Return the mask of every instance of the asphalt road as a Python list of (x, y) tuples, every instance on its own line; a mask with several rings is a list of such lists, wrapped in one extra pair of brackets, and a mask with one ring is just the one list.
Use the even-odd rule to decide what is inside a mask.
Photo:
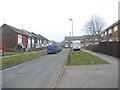
[(64, 51), (57, 53), (59, 54), (52, 54), (40, 57), (40, 58), (35, 59), (31, 61), (26, 62), (22, 64), (17, 65), (13, 67), (3, 70), (2, 75), (2, 88), (51, 88), (56, 77), (57, 76), (60, 69), (64, 64), (66, 59), (67, 59), (69, 52), (69, 50), (62, 50)]

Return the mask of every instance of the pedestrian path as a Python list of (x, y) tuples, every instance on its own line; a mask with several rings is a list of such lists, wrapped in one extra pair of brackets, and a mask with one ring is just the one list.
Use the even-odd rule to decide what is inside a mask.
[(112, 64), (118, 64), (118, 58), (107, 55), (101, 53), (95, 52), (90, 51), (82, 49), (82, 51), (89, 53), (102, 59), (107, 61)]
[(43, 51), (47, 51), (45, 50), (39, 50), (41, 51), (36, 51), (28, 52), (20, 54), (13, 55), (5, 56), (0, 57), (0, 58), (4, 58), (16, 56), (19, 56), (32, 53), (37, 53)]
[(65, 71), (62, 78), (60, 83), (58, 87), (59, 88), (118, 88), (118, 59), (113, 57), (109, 56), (99, 53), (91, 52), (92, 51), (82, 50), (84, 51), (96, 56), (97, 56), (109, 62), (111, 64), (107, 64), (91, 65), (84, 65), (70, 66), (66, 66)]

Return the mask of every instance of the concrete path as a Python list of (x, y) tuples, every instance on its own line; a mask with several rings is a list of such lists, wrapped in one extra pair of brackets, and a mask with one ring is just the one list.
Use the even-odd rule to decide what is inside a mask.
[(3, 83), (2, 87), (5, 88), (52, 88), (53, 85), (55, 80), (58, 75), (60, 69), (65, 63), (66, 59), (67, 59), (69, 54), (69, 50), (62, 50), (64, 51), (57, 53), (59, 54), (54, 54), (46, 55), (36, 59), (20, 64), (4, 70), (2, 72), (2, 85)]
[(113, 57), (98, 53), (90, 52), (91, 51), (82, 50), (89, 53), (90, 53), (103, 59), (107, 61), (112, 64), (107, 64), (91, 65), (84, 65), (70, 66), (66, 66), (66, 69), (64, 73), (62, 78), (61, 83), (60, 83), (58, 88), (118, 88), (118, 59)]

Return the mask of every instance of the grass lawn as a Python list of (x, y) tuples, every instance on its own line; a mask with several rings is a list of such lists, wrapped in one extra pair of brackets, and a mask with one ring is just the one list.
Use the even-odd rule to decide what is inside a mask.
[(69, 65), (85, 65), (98, 64), (110, 64), (108, 62), (101, 59), (96, 56), (90, 54), (82, 51), (75, 51), (74, 53), (70, 52), (70, 60)]
[[(45, 51), (43, 51), (36, 53), (32, 53), (18, 56), (9, 57), (0, 59), (0, 63), (2, 60), (2, 69), (3, 69), (10, 66), (24, 62), (28, 60), (30, 60), (44, 55), (48, 52)], [(1, 68), (1, 67), (0, 66), (0, 68)]]
[(4, 52), (4, 56), (14, 55), (19, 54), (26, 53), (24, 52)]

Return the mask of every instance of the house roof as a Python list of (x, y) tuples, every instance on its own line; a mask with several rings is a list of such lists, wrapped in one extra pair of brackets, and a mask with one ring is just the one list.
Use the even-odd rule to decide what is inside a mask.
[(5, 24), (4, 23), (1, 27), (2, 29), (2, 26), (6, 26), (12, 30), (19, 34), (25, 35), (31, 37), (39, 38), (42, 39), (40, 38), (47, 40), (49, 40), (43, 36), (39, 34), (36, 34), (32, 32), (27, 31), (23, 29), (21, 30), (9, 25)]
[[(83, 36), (73, 36), (73, 41), (74, 40), (76, 40), (87, 39), (92, 38), (90, 39), (95, 38), (97, 37), (93, 35), (85, 35)], [(65, 37), (65, 40), (71, 40), (72, 38), (70, 37)]]
[(33, 37), (38, 38), (38, 35), (32, 32), (30, 32)]
[(57, 43), (53, 40), (49, 40), (49, 43), (52, 43), (52, 45), (57, 45)]
[(28, 35), (30, 36), (28, 37), (32, 37), (32, 35), (30, 34), (31, 33), (23, 29), (24, 32)]
[(44, 39), (42, 35), (38, 34), (38, 37), (42, 39)]
[(43, 36), (39, 34), (37, 35), (41, 38), (49, 41), (48, 39)]
[(61, 41), (59, 45), (61, 45), (59, 46), (65, 45), (65, 40), (64, 40), (62, 41)]
[(19, 34), (25, 35), (28, 36), (30, 36), (22, 30), (16, 28), (12, 26), (5, 24), (1, 25), (4, 26), (6, 26), (10, 28), (12, 30)]
[(120, 24), (120, 20), (118, 20), (118, 21), (114, 23), (108, 27), (103, 31), (101, 32), (104, 32), (110, 29), (111, 28), (112, 28), (117, 25)]

